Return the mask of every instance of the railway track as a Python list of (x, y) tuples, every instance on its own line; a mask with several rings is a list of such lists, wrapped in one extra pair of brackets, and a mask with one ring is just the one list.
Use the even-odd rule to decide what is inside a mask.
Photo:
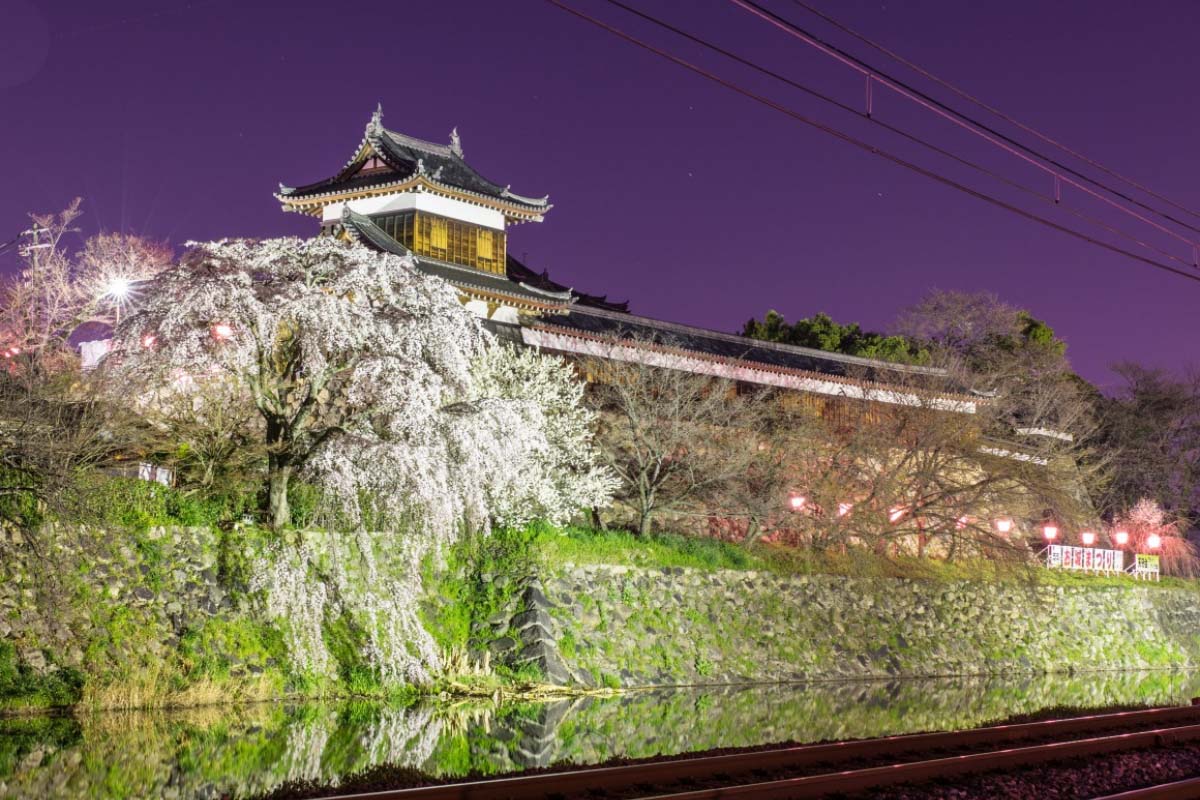
[[(708, 800), (718, 798), (815, 798), (990, 771), (1018, 769), (1056, 761), (1200, 740), (1200, 706), (1114, 713), (941, 733), (919, 734), (641, 763), (339, 796), (331, 800), (526, 800), (588, 795), (615, 798), (654, 798), (660, 800)], [(1110, 800), (1145, 800), (1200, 796), (1200, 781), (1187, 786), (1167, 784), (1138, 791), (1155, 793), (1114, 795)]]
[(1192, 800), (1200, 796), (1200, 778), (1193, 778), (1102, 796), (1092, 800)]

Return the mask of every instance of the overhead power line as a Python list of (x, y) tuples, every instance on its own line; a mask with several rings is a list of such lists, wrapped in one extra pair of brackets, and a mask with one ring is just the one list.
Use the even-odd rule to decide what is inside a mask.
[(660, 57), (763, 105), (852, 145), (940, 183), (1052, 229), (1155, 268), (1181, 276), (1189, 280), (1200, 282), (1200, 274), (1171, 266), (1088, 235), (965, 185), (868, 143), (842, 131), (819, 122), (655, 46), (568, 5), (560, 0), (545, 0), (550, 4)]
[(1017, 128), (1102, 172), (1127, 184), (1167, 204), (1196, 218), (1200, 218), (1200, 212), (1195, 211), (1157, 192), (1136, 180), (1128, 177), (1057, 140), (1018, 120), (950, 82), (934, 74), (890, 49), (859, 32), (802, 0), (791, 0), (798, 6), (817, 16), (832, 26), (974, 105), (987, 111)]
[(1045, 172), (1066, 183), (1196, 248), (1200, 246), (1200, 242), (1178, 233), (1084, 185), (1081, 181), (1100, 187), (1105, 191), (1153, 214), (1199, 234), (1200, 229), (1058, 161), (951, 107), (858, 58), (750, 0), (729, 0), (734, 4), (850, 67), (866, 77), (869, 83), (875, 81)]
[(1061, 209), (1067, 213), (1185, 266), (1194, 266), (1191, 262), (1142, 239), (1137, 236), (1063, 202), (1059, 198), (1020, 183), (936, 145), (932, 144), (905, 130), (863, 113), (858, 109), (688, 32), (674, 25), (618, 0), (605, 0), (610, 4), (744, 66), (805, 93), (946, 158), (1015, 189)]
[(19, 234), (11, 240), (0, 244), (0, 254), (17, 244), (20, 240), (23, 234)]

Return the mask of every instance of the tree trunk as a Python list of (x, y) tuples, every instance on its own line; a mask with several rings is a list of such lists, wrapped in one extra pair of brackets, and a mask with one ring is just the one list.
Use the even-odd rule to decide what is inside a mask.
[(598, 507), (592, 506), (590, 509), (591, 521), (593, 529), (599, 531), (607, 531), (606, 525), (601, 515)]
[(272, 456), (269, 477), (269, 514), (272, 528), (279, 531), (291, 523), (291, 515), (288, 500), (288, 486), (292, 469), (290, 465), (278, 463), (276, 458)]
[(640, 515), (639, 530), (639, 535), (644, 538), (649, 536), (651, 529), (651, 524), (652, 510), (648, 508), (643, 508)]

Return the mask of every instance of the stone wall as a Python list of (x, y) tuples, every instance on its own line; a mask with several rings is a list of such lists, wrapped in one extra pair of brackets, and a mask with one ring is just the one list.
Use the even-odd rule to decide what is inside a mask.
[(44, 528), (33, 543), (10, 531), (0, 531), (0, 708), (75, 702), (84, 683), (109, 684), (135, 682), (158, 685), (158, 691), (177, 691), (199, 678), (229, 681), (232, 697), (251, 692), (256, 696), (270, 695), (281, 689), (289, 666), (281, 640), (264, 621), (257, 604), (247, 598), (244, 575), (228, 575), (231, 559), (222, 567), (222, 551), (240, 532), (223, 533), (206, 527), (160, 527), (116, 532), (97, 528), (61, 526)]
[[(178, 634), (230, 609), (229, 599), (217, 576), (217, 538), (208, 528), (154, 528), (135, 534), (118, 534), (88, 528), (46, 528), (32, 544), (15, 532), (0, 531), (0, 640), (13, 643), (21, 662), (42, 673), (60, 667), (81, 667), (86, 657), (118, 667), (152, 659), (176, 643)], [(88, 644), (102, 641), (102, 645), (87, 653)]]
[(845, 578), (829, 576), (781, 576), (760, 572), (706, 572), (675, 567), (652, 570), (618, 566), (563, 567), (542, 576), (547, 618), (566, 669), (586, 682), (626, 686), (881, 677), (1193, 667), (1200, 665), (1200, 591), (1133, 584), (1065, 586)]
[[(516, 586), (509, 608), (473, 623), (475, 650), (489, 649), (492, 662), (539, 673), (553, 683), (613, 687), (1099, 670), (1185, 669), (1200, 666), (1200, 589), (1166, 588), (1116, 581), (1060, 586), (775, 575), (763, 572), (569, 565), (545, 568), (536, 576), (500, 576)], [(35, 548), (7, 533), (0, 543), (0, 643), (25, 669), (46, 675), (64, 669), (117, 678), (172, 662), (185, 680), (197, 676), (273, 681), (264, 691), (283, 690), (297, 670), (296, 634), (300, 620), (265, 616), (260, 597), (246, 591), (245, 565), (222, 549), (247, 550), (243, 534), (180, 527), (116, 535), (96, 530), (60, 529), (45, 533)], [(382, 648), (369, 613), (386, 605), (349, 601), (352, 588), (368, 582), (385, 595), (392, 579), (416, 569), (399, 550), (394, 556), (377, 555), (379, 575), (360, 566), (325, 588), (334, 594), (314, 635), (331, 648), (336, 681), (369, 664), (361, 654)], [(295, 588), (302, 599), (325, 570), (307, 566)], [(310, 534), (309, 547), (326, 540)], [(324, 537), (346, 546), (345, 536)]]

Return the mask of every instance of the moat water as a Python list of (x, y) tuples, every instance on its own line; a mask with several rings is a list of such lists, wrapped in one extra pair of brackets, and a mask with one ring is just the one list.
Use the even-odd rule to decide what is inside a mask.
[(1005, 717), (1060, 706), (1084, 708), (1116, 704), (1184, 704), (1200, 693), (1200, 673), (1104, 673), (1073, 675), (962, 678), (693, 688), (633, 692), (609, 698), (589, 698), (506, 705), (443, 702), (400, 707), (363, 702), (206, 707), (174, 712), (111, 713), (74, 717), (27, 717), (0, 719), (0, 798), (199, 798), (240, 797), (266, 792), (288, 781), (310, 780), (335, 784), (345, 776), (383, 764), (406, 766), (437, 776), (508, 772), (560, 762), (595, 763), (615, 757), (639, 757), (788, 741), (809, 742), (978, 726)]

